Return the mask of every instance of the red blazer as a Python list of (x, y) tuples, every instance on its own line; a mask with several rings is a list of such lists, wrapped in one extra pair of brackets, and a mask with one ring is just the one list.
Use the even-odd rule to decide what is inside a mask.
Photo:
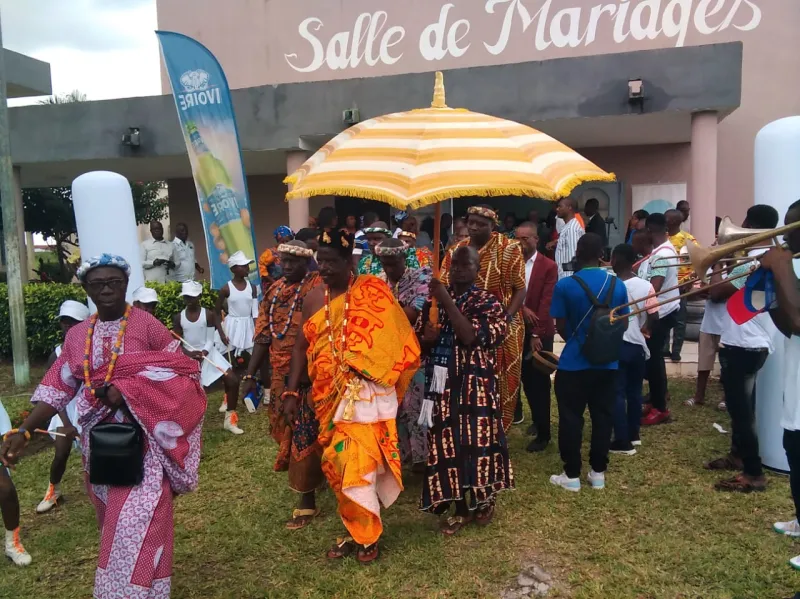
[(538, 316), (539, 323), (533, 327), (532, 332), (543, 338), (553, 338), (555, 334), (554, 320), (550, 315), (550, 310), (554, 288), (558, 280), (558, 270), (555, 262), (539, 252), (535, 259), (525, 299), (524, 305)]

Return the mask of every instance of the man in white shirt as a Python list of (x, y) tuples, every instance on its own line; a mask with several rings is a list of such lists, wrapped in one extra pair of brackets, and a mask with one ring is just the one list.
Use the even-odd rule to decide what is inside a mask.
[(647, 361), (650, 355), (645, 336), (655, 327), (659, 317), (656, 298), (652, 297), (655, 293), (651, 283), (636, 276), (633, 271), (633, 266), (636, 261), (636, 252), (630, 244), (620, 244), (612, 252), (612, 266), (619, 280), (624, 281), (629, 302), (637, 302), (632, 310), (642, 310), (640, 314), (631, 316), (623, 338), (617, 375), (616, 401), (614, 411), (614, 439), (609, 452), (633, 456), (636, 452), (635, 446), (641, 445), (639, 432), (642, 409), (642, 391)]
[[(788, 251), (781, 248), (774, 248), (764, 255), (761, 261), (762, 268), (773, 273), (777, 297), (777, 307), (770, 311), (773, 322), (785, 336), (785, 367), (783, 406), (781, 425), (783, 429), (783, 443), (790, 469), (790, 485), (795, 507), (795, 519), (787, 522), (776, 522), (772, 528), (780, 534), (792, 537), (800, 537), (800, 525), (797, 520), (800, 516), (800, 371), (797, 367), (800, 362), (800, 281), (798, 277), (800, 270), (800, 259), (793, 260), (792, 255), (800, 251), (800, 229), (796, 229), (783, 237), (790, 247)], [(790, 206), (785, 217), (785, 225), (800, 221), (800, 200)], [(800, 569), (800, 555), (789, 560), (790, 565), (796, 569)]]
[(563, 264), (572, 262), (576, 253), (578, 241), (583, 235), (584, 231), (576, 217), (578, 206), (576, 199), (568, 197), (560, 200), (557, 205), (556, 210), (558, 217), (564, 220), (565, 224), (559, 233), (555, 253), (555, 261), (557, 265), (559, 280), (572, 275), (574, 271), (563, 271)]
[(159, 221), (151, 221), (150, 228), (152, 239), (144, 241), (141, 245), (141, 260), (144, 271), (145, 281), (151, 281), (163, 284), (167, 282), (168, 273), (178, 268), (180, 263), (175, 247), (171, 242), (165, 240), (163, 226)]
[(196, 263), (195, 252), (195, 248), (193, 242), (188, 239), (188, 226), (184, 223), (177, 223), (175, 231), (175, 236), (173, 242), (179, 262), (174, 270), (170, 273), (169, 280), (182, 283), (193, 280), (196, 272), (200, 274), (204, 274), (204, 269)]
[(670, 412), (667, 407), (668, 385), (663, 350), (664, 342), (670, 331), (677, 324), (677, 312), (680, 307), (677, 268), (670, 265), (675, 263), (674, 257), (678, 255), (674, 247), (669, 240), (665, 214), (654, 213), (647, 217), (646, 227), (650, 234), (654, 248), (648, 260), (647, 277), (656, 292), (671, 289), (658, 297), (659, 302), (673, 300), (659, 307), (659, 319), (655, 324), (647, 343), (650, 355), (647, 365), (647, 377), (649, 382), (651, 410), (642, 418), (641, 425), (646, 426), (660, 424), (669, 420)]
[[(768, 314), (762, 313), (739, 326), (729, 317), (721, 335), (719, 356), (722, 372), (721, 378), (732, 428), (731, 453), (706, 464), (707, 469), (718, 470), (741, 469), (742, 473), (733, 478), (719, 481), (715, 486), (718, 490), (736, 492), (763, 491), (766, 487), (766, 479), (763, 472), (755, 423), (755, 388), (756, 376), (774, 349), (772, 339), (773, 325)], [(746, 228), (761, 229), (774, 228), (778, 221), (778, 213), (772, 206), (757, 205), (750, 208), (742, 226)], [(741, 277), (711, 288), (708, 293), (712, 301), (725, 302), (746, 284), (746, 277)], [(735, 267), (727, 278), (731, 279), (755, 267), (752, 262)], [(723, 281), (718, 270), (711, 278), (712, 284)], [(764, 251), (754, 250), (750, 255), (755, 256)]]

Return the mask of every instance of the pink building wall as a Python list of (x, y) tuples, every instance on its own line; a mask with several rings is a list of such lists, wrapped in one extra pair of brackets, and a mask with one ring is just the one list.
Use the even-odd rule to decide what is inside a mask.
[[(384, 75), (689, 45), (741, 41), (744, 45), (742, 106), (719, 125), (718, 214), (729, 214), (738, 220), (753, 201), (753, 142), (759, 128), (777, 118), (800, 113), (800, 95), (795, 74), (800, 72), (800, 45), (796, 33), (800, 26), (800, 3), (796, 0), (450, 0), (294, 0), (290, 2), (276, 0), (157, 0), (159, 28), (183, 32), (203, 42), (219, 58), (232, 87)], [(651, 172), (687, 166), (682, 152), (679, 165), (655, 167), (627, 148), (608, 154), (619, 158), (618, 172), (628, 172), (639, 180)], [(585, 153), (596, 157), (598, 149)]]

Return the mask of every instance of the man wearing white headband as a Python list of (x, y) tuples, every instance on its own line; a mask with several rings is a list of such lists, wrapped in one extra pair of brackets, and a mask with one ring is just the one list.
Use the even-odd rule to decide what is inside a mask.
[(155, 290), (147, 287), (139, 287), (132, 295), (133, 306), (149, 313), (154, 314), (159, 301), (159, 298)]
[[(65, 409), (51, 419), (48, 429), (55, 442), (55, 452), (50, 472), (50, 479), (48, 489), (44, 498), (37, 507), (37, 513), (43, 513), (49, 511), (61, 501), (62, 495), (60, 486), (72, 448), (76, 439), (80, 434), (80, 428), (77, 417), (77, 401), (74, 397)], [(62, 340), (66, 338), (68, 331), (81, 322), (90, 317), (90, 311), (85, 304), (71, 300), (66, 300), (60, 307), (58, 318), (62, 334)], [(48, 369), (61, 354), (62, 345), (58, 344), (51, 355), (48, 364)], [(59, 433), (67, 436), (60, 436), (52, 433)]]
[(223, 336), (221, 323), (214, 312), (201, 306), (200, 301), (203, 291), (202, 284), (192, 281), (182, 283), (181, 292), (186, 308), (172, 317), (172, 331), (182, 339), (182, 347), (185, 354), (199, 362), (201, 369), (201, 383), (206, 390), (222, 378), (224, 386), (226, 402), (223, 428), (237, 436), (245, 432), (237, 426), (238, 420), (236, 411), (239, 383), (230, 363), (215, 347), (214, 338), (216, 332)]

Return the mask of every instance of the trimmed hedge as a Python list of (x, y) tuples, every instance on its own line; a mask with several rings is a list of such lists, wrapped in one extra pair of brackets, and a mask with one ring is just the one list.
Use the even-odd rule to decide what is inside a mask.
[[(36, 359), (47, 358), (55, 346), (61, 343), (61, 334), (57, 319), (60, 305), (68, 299), (86, 302), (86, 293), (79, 284), (41, 283), (28, 283), (23, 288), (29, 351), (30, 357)], [(149, 283), (147, 287), (152, 287), (157, 291), (160, 301), (155, 315), (166, 325), (170, 326), (173, 315), (181, 311), (184, 305), (180, 292), (181, 286), (177, 283), (169, 283), (164, 285)], [(7, 284), (0, 284), (0, 355), (7, 358), (11, 357), (11, 346), (10, 323)], [(213, 308), (217, 297), (216, 291), (211, 290), (208, 283), (203, 282), (204, 291), (201, 300), (202, 305), (208, 308)]]

